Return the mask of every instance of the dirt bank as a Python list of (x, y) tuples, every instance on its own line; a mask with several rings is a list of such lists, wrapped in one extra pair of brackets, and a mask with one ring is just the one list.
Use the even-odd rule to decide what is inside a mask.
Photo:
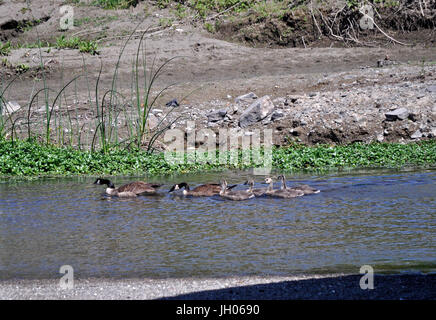
[[(30, 114), (33, 125), (32, 131), (39, 132), (46, 115), (42, 94), (35, 99), (29, 113), (28, 105), (33, 94), (43, 87), (44, 80), (55, 94), (71, 79), (82, 74), (86, 75), (73, 82), (62, 94), (62, 104), (57, 101), (60, 122), (65, 130), (72, 121), (73, 126), (88, 132), (88, 144), (96, 127), (95, 87), (100, 68), (99, 87), (99, 98), (111, 88), (115, 67), (121, 50), (130, 32), (140, 23), (138, 30), (143, 30), (150, 26), (155, 26), (146, 36), (147, 67), (149, 72), (154, 58), (157, 66), (172, 58), (179, 56), (164, 68), (151, 91), (155, 94), (171, 84), (178, 84), (164, 92), (154, 105), (157, 121), (169, 111), (165, 103), (175, 98), (181, 103), (165, 121), (182, 116), (173, 126), (184, 128), (187, 120), (195, 120), (197, 128), (238, 127), (239, 116), (248, 108), (249, 103), (237, 104), (234, 98), (253, 91), (258, 97), (269, 95), (280, 115), (273, 121), (258, 122), (240, 131), (241, 135), (254, 128), (274, 128), (274, 143), (283, 144), (294, 141), (310, 144), (321, 143), (347, 143), (355, 141), (411, 141), (434, 138), (436, 133), (435, 110), (436, 97), (434, 93), (436, 52), (433, 43), (424, 37), (416, 46), (404, 46), (388, 40), (381, 34), (374, 33), (381, 40), (373, 47), (344, 47), (344, 41), (337, 42), (324, 35), (318, 42), (308, 42), (300, 48), (257, 46), (247, 46), (247, 41), (238, 42), (238, 36), (229, 43), (225, 32), (208, 33), (201, 24), (195, 24), (188, 18), (177, 20), (171, 8), (160, 9), (147, 0), (125, 10), (104, 10), (94, 6), (74, 5), (75, 29), (67, 31), (59, 31), (60, 7), (64, 1), (35, 1), (31, 2), (31, 10), (25, 10), (25, 4), (4, 0), (0, 6), (0, 12), (13, 12), (14, 21), (28, 21), (24, 26), (2, 30), (1, 37), (21, 46), (4, 57), (0, 72), (3, 85), (18, 76), (4, 94), (5, 101), (16, 101), (22, 108), (13, 115), (26, 119)], [(117, 76), (117, 91), (129, 98), (132, 94), (132, 71), (141, 33), (137, 31), (124, 49)], [(98, 42), (99, 55), (82, 54), (78, 49), (34, 48), (30, 45), (38, 40), (53, 42), (59, 35), (80, 37)], [(406, 108), (409, 116), (398, 121), (386, 121), (386, 113), (402, 107)], [(215, 123), (208, 121), (207, 112), (226, 108), (229, 117)], [(17, 119), (16, 128), (18, 136), (27, 134), (27, 121)], [(120, 132), (128, 127), (127, 116), (119, 116)], [(2, 13), (1, 26), (11, 20)], [(127, 106), (133, 115), (135, 110), (131, 102)], [(170, 28), (163, 22), (173, 17)], [(45, 64), (44, 75), (40, 69), (41, 60)], [(23, 65), (28, 67), (27, 73), (22, 71)], [(423, 32), (422, 28), (413, 32)]]

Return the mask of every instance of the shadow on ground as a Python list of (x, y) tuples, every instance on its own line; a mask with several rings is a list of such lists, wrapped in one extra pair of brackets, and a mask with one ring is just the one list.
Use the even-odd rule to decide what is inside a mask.
[(368, 299), (383, 300), (387, 299), (392, 300), (408, 299), (417, 300), (432, 300), (436, 299), (436, 274), (430, 274), (426, 275), (418, 274), (407, 274), (403, 275), (374, 275), (374, 289), (362, 290), (359, 285), (362, 275), (351, 275), (338, 277), (277, 282), (278, 283), (261, 284), (235, 287), (197, 292), (162, 298), (161, 300), (249, 300), (255, 299), (260, 300), (314, 299), (343, 300)]

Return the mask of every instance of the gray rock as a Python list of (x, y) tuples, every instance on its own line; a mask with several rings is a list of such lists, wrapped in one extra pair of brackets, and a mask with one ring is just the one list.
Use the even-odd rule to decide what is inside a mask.
[(413, 139), (418, 139), (422, 137), (423, 135), (421, 131), (419, 130), (415, 131), (410, 137)]
[(253, 103), (244, 111), (240, 117), (239, 121), (239, 125), (242, 129), (249, 126), (264, 119), (274, 111), (275, 107), (268, 95), (265, 96), (258, 99)]
[(385, 114), (386, 118), (387, 121), (391, 121), (402, 120), (406, 119), (409, 115), (409, 113), (407, 109), (405, 108), (399, 108)]
[(158, 125), (159, 124), (159, 120), (154, 114), (150, 113), (149, 113), (147, 121), (147, 127), (151, 130), (155, 129)]
[(3, 105), (1, 107), (1, 114), (4, 115), (8, 115), (17, 111), (22, 107), (16, 102), (14, 101), (10, 101)]
[(384, 138), (384, 136), (381, 132), (381, 134), (378, 134), (377, 137), (377, 141), (379, 142), (383, 142)]
[(218, 122), (209, 122), (207, 123), (207, 127), (211, 128), (218, 127), (219, 127), (222, 122), (222, 121)]
[(228, 113), (226, 114), (236, 114), (239, 110), (239, 106), (236, 104), (228, 108)]
[(279, 110), (274, 110), (272, 114), (271, 115), (271, 121), (275, 121), (283, 117), (284, 117), (284, 115), (283, 111)]
[(291, 103), (293, 104), (297, 102), (298, 100), (298, 98), (296, 97), (288, 97), (290, 98), (286, 99), (286, 101), (288, 104)]
[(296, 137), (304, 135), (304, 129), (300, 127), (295, 127), (297, 128), (292, 128), (288, 131), (294, 136), (298, 136)]
[(206, 115), (208, 119), (208, 122), (217, 122), (223, 120), (227, 113), (227, 110), (225, 109), (219, 109), (221, 110), (216, 110), (211, 112)]
[(418, 115), (414, 113), (410, 113), (408, 117), (408, 119), (414, 122), (417, 122), (419, 119)]
[(426, 91), (427, 89), (427, 91), (432, 93), (436, 93), (436, 85), (432, 85), (428, 87), (427, 87)]
[(252, 92), (236, 97), (235, 100), (236, 103), (244, 102), (248, 102), (249, 103), (258, 98), (256, 94)]

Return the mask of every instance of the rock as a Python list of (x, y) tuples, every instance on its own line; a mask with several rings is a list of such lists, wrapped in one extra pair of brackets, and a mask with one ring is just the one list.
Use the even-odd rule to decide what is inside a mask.
[(265, 96), (258, 99), (253, 103), (244, 111), (240, 117), (239, 121), (239, 125), (242, 129), (249, 126), (264, 119), (274, 111), (275, 107), (268, 95)]
[(414, 113), (410, 113), (408, 116), (408, 119), (414, 122), (417, 122), (419, 119), (418, 115)]
[(292, 128), (288, 131), (294, 136), (302, 136), (304, 133), (304, 129), (300, 127), (296, 127), (298, 128)]
[(436, 93), (436, 85), (432, 85), (426, 88), (427, 91), (432, 93)]
[(422, 137), (423, 135), (421, 131), (419, 130), (415, 131), (410, 137), (413, 139), (418, 139)]
[(236, 97), (235, 100), (236, 103), (244, 102), (248, 102), (249, 103), (258, 98), (256, 94), (252, 92)]
[(236, 104), (228, 108), (228, 114), (235, 114), (237, 113), (239, 109), (238, 104), (237, 106)]
[[(43, 105), (37, 109), (36, 110), (37, 112), (44, 113), (47, 111), (47, 109), (46, 105)], [(48, 107), (48, 111), (50, 112), (50, 110), (57, 111), (59, 110), (59, 106), (57, 106), (57, 105), (53, 107), (53, 108), (52, 110), (52, 105), (49, 104)]]
[(285, 116), (286, 115), (282, 112), (284, 111), (278, 110), (277, 109), (272, 112), (272, 113), (262, 120), (262, 124), (265, 125), (266, 125), (279, 119)]
[(153, 109), (151, 112), (154, 114), (162, 113), (164, 111), (160, 109)]
[(399, 108), (385, 114), (386, 118), (387, 121), (391, 121), (402, 120), (406, 119), (409, 115), (409, 113), (407, 109), (405, 108)]
[(212, 128), (221, 126), (220, 125), (220, 123), (218, 122), (208, 122), (207, 125), (207, 127)]
[(151, 113), (148, 114), (147, 125), (148, 129), (151, 130), (155, 129), (158, 126), (159, 122), (158, 118), (153, 114)]
[(284, 117), (284, 115), (283, 111), (279, 110), (274, 110), (271, 116), (271, 121), (275, 121), (283, 117)]
[(166, 103), (166, 106), (169, 107), (178, 107), (179, 105), (178, 101), (176, 100), (178, 99), (174, 99)]
[(377, 137), (377, 141), (379, 142), (383, 142), (384, 138), (384, 135), (382, 134), (378, 134)]
[(219, 110), (213, 111), (207, 114), (208, 122), (217, 122), (223, 120), (227, 113), (227, 110), (225, 109), (221, 109)]
[(1, 107), (1, 114), (4, 115), (8, 115), (17, 111), (22, 107), (16, 102), (14, 101), (10, 101), (3, 105)]
[(377, 67), (382, 68), (380, 67), (387, 66), (395, 64), (395, 62), (387, 59), (383, 59), (385, 60), (378, 60), (377, 63)]
[(298, 99), (297, 97), (288, 97), (290, 98), (285, 100), (288, 102), (289, 105), (289, 102), (294, 104), (295, 103), (299, 100)]

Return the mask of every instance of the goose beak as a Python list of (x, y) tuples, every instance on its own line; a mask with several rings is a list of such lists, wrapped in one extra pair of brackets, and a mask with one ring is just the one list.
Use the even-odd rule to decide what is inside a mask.
[(245, 180), (244, 185), (248, 185), (248, 183), (250, 182), (246, 181)]

